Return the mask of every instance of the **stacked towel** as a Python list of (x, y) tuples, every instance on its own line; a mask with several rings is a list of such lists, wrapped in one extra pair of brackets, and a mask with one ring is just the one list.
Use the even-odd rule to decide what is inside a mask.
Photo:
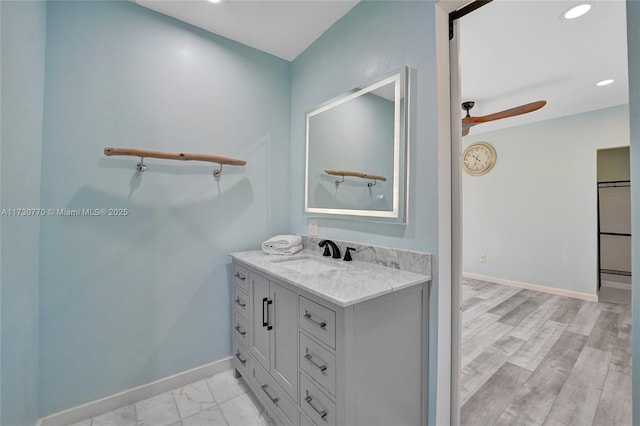
[(303, 249), (301, 236), (295, 235), (278, 235), (269, 239), (262, 243), (262, 249), (266, 254), (289, 255), (299, 252)]

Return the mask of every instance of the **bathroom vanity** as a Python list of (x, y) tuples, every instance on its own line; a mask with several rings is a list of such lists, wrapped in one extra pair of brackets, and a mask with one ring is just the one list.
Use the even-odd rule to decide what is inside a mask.
[(431, 278), (428, 274), (418, 273), (363, 261), (346, 262), (321, 256), (318, 252), (306, 249), (295, 256), (275, 256), (256, 251), (234, 253), (233, 320), (233, 365), (236, 375), (242, 378), (279, 425), (367, 425), (427, 425), (428, 288)]

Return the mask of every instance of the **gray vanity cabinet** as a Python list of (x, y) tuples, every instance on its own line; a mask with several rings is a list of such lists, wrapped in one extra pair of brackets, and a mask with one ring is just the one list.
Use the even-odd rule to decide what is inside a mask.
[(428, 319), (428, 275), (425, 280), (366, 299), (340, 306), (279, 278), (278, 273), (270, 274), (246, 264), (235, 263), (236, 269), (244, 268), (248, 273), (249, 290), (248, 357), (242, 353), (244, 342), (236, 336), (235, 344), (241, 351), (231, 360), (237, 376), (241, 376), (279, 425), (294, 426), (310, 425), (321, 426), (423, 426), (427, 424)]
[(298, 390), (297, 383), (297, 360), (298, 356), (297, 347), (298, 328), (297, 323), (297, 294), (291, 290), (254, 272), (250, 272), (250, 288), (252, 304), (252, 314), (250, 340), (250, 352), (265, 371), (270, 373), (274, 380), (284, 389), (294, 402), (297, 401)]

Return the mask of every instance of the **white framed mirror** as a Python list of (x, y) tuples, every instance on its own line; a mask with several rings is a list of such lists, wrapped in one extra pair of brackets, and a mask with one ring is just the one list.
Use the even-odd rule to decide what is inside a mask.
[(309, 112), (306, 116), (305, 210), (306, 214), (333, 215), (406, 223), (407, 198), (407, 168), (409, 100), (409, 68), (405, 66), (386, 76), (341, 95)]

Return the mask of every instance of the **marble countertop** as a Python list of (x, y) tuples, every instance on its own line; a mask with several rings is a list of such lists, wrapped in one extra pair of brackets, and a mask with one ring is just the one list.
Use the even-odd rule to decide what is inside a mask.
[(341, 259), (333, 259), (329, 257), (323, 257), (314, 251), (306, 249), (291, 256), (269, 255), (260, 250), (231, 253), (231, 257), (238, 262), (262, 272), (268, 273), (289, 284), (309, 292), (338, 306), (345, 307), (392, 292), (431, 280), (431, 276), (360, 261), (345, 262)]

